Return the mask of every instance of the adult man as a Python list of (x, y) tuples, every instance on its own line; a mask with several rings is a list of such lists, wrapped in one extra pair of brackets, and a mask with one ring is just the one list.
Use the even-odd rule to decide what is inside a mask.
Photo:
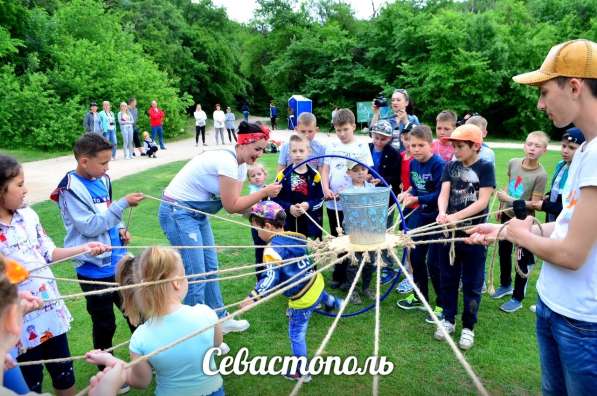
[[(578, 150), (571, 164), (568, 180), (563, 192), (563, 209), (556, 221), (543, 225), (543, 237), (538, 227), (532, 225), (532, 217), (525, 220), (512, 220), (501, 235), (516, 244), (527, 249), (544, 260), (537, 286), (539, 297), (537, 307), (537, 322), (536, 326), (542, 373), (542, 394), (547, 395), (588, 395), (597, 393), (597, 235), (595, 231), (597, 224), (597, 175), (595, 171), (597, 164), (597, 67), (597, 43), (586, 40), (573, 40), (553, 47), (539, 70), (513, 77), (515, 82), (538, 86), (540, 93), (538, 108), (546, 113), (556, 126), (562, 128), (572, 123), (583, 131), (586, 141)], [(484, 243), (496, 237), (499, 226), (486, 224), (472, 230), (471, 242)]]

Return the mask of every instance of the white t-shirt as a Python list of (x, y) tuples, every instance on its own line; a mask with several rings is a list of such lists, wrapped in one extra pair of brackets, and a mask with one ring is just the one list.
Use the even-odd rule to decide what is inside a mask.
[[(204, 332), (174, 347), (152, 357), (149, 360), (156, 373), (156, 387), (155, 394), (161, 396), (184, 396), (209, 395), (219, 389), (224, 382), (219, 374), (211, 376), (205, 374), (203, 370), (203, 359), (208, 349), (214, 347), (214, 327)], [(134, 353), (140, 355), (146, 355), (165, 345), (191, 333), (202, 329), (214, 324), (218, 319), (217, 314), (206, 305), (199, 304), (192, 307), (183, 305), (175, 311), (161, 317), (148, 320), (137, 328), (132, 335), (129, 348)], [(209, 365), (212, 370), (216, 368), (214, 359), (212, 354)]]
[[(553, 311), (570, 318), (588, 322), (597, 323), (597, 243), (592, 248), (584, 264), (577, 271), (570, 270), (545, 262), (542, 267), (537, 285), (539, 295), (544, 303)], [(568, 179), (562, 193), (563, 209), (557, 219), (551, 239), (560, 240), (565, 238), (576, 204), (582, 197), (581, 187), (597, 186), (597, 139), (593, 139), (591, 142), (583, 144), (575, 153), (573, 160), (570, 166)]]
[(207, 117), (206, 113), (202, 110), (200, 111), (195, 111), (194, 113), (194, 117), (196, 121), (196, 126), (205, 126), (206, 124)]
[(223, 111), (221, 110), (217, 110), (213, 112), (214, 128), (224, 128), (225, 119), (225, 115)]
[[(340, 155), (358, 160), (370, 166), (374, 166), (368, 144), (364, 142), (360, 142), (355, 139), (352, 143), (345, 144), (336, 138), (332, 143), (327, 146), (325, 153), (327, 155)], [(347, 188), (353, 185), (350, 178), (347, 174), (347, 160), (343, 158), (337, 158), (325, 158), (324, 164), (330, 166), (329, 175), (330, 190), (336, 194)], [(334, 209), (334, 201), (332, 200), (326, 204), (329, 209)], [(337, 209), (342, 210), (341, 202), (337, 201)]]
[(247, 169), (247, 164), (238, 165), (235, 148), (231, 147), (226, 147), (221, 149), (215, 150), (205, 151), (191, 160), (180, 170), (167, 187), (164, 193), (167, 197), (182, 201), (211, 201), (220, 199), (220, 183), (219, 176), (226, 176), (242, 182), (246, 179)]

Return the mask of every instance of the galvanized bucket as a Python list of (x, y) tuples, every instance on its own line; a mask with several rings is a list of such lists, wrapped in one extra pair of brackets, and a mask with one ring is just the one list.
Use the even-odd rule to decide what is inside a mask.
[(344, 221), (343, 226), (345, 233), (349, 235), (350, 242), (354, 244), (365, 245), (369, 245), (381, 243), (385, 241), (386, 226), (390, 188), (386, 187), (373, 187), (375, 188), (355, 189), (348, 189), (340, 193), (340, 199), (343, 207)]

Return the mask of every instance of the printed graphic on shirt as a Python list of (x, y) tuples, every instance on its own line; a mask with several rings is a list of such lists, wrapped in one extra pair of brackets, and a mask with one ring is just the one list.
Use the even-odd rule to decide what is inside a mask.
[(290, 177), (291, 181), (291, 191), (296, 192), (306, 196), (308, 195), (308, 185), (304, 176), (299, 174), (293, 173), (292, 173)]
[(434, 189), (434, 184), (432, 179), (433, 175), (430, 173), (420, 174), (416, 172), (411, 172), (411, 175), (413, 182), (420, 194), (423, 193), (427, 193)]
[(509, 195), (516, 200), (521, 199), (525, 192), (524, 187), (523, 179), (521, 176), (517, 176), (516, 178), (510, 181), (508, 188), (508, 195)]
[(454, 212), (462, 210), (478, 200), (479, 178), (476, 172), (459, 164), (450, 168), (451, 187), (449, 203)]

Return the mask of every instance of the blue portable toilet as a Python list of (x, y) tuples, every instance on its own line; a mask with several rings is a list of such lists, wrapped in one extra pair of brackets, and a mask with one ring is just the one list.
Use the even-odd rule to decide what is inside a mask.
[(301, 113), (306, 112), (312, 112), (312, 101), (309, 99), (301, 95), (294, 95), (289, 98), (288, 103), (289, 110), (288, 123), (288, 129), (294, 130), (297, 120)]

